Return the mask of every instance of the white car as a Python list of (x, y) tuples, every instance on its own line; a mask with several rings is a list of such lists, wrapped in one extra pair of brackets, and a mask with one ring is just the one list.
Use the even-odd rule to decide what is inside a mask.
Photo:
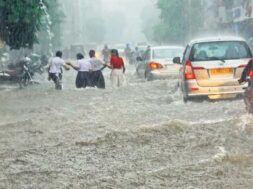
[(183, 93), (183, 98), (186, 103), (191, 97), (207, 96), (211, 99), (227, 98), (231, 98), (243, 93), (246, 86), (238, 84), (238, 80), (247, 64), (252, 57), (251, 50), (244, 39), (236, 37), (216, 37), (214, 38), (207, 38), (195, 40), (188, 44), (184, 53), (183, 60), (179, 57), (174, 58), (173, 62), (182, 66), (180, 70), (180, 86)]
[(177, 76), (180, 66), (176, 64), (173, 63), (173, 58), (177, 56), (182, 57), (183, 55), (184, 48), (183, 47), (173, 46), (157, 46), (155, 47), (150, 47), (150, 49), (146, 51), (138, 62), (136, 67), (136, 71), (138, 75), (143, 75), (148, 81), (158, 79), (164, 79)]

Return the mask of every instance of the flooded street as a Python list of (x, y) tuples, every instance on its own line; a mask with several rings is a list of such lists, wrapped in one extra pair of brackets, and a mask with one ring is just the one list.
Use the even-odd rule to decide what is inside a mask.
[(112, 89), (109, 83), (109, 73), (106, 73), (107, 83), (107, 90), (94, 89), (78, 90), (74, 88), (75, 72), (69, 72), (65, 74), (63, 91), (55, 91), (52, 84), (45, 80), (38, 86), (32, 86), (23, 90), (1, 87), (0, 94), (1, 105), (0, 110), (0, 188), (6, 189), (27, 188), (41, 189), (70, 188), (171, 188), (194, 189), (206, 188), (241, 189), (250, 189), (253, 185), (253, 130), (248, 122), (248, 118), (242, 100), (224, 101), (213, 102), (209, 101), (183, 103), (180, 91), (177, 88), (177, 80), (147, 82), (137, 77), (134, 73), (134, 69), (130, 68), (127, 75), (129, 84), (126, 88)]

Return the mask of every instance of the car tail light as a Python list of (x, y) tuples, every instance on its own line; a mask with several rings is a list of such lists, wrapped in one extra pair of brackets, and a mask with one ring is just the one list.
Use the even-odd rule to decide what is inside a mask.
[(164, 68), (162, 67), (164, 66), (159, 63), (155, 62), (150, 62), (148, 65), (148, 67), (152, 70)]
[(187, 60), (189, 61), (186, 61), (185, 72), (185, 79), (187, 80), (191, 80), (196, 79), (193, 69), (191, 62), (192, 61)]
[(200, 89), (198, 88), (191, 88), (191, 91), (198, 91)]

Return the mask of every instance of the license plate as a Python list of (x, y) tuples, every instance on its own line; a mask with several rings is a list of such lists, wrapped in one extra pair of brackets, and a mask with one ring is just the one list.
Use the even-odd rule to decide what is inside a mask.
[(231, 68), (222, 68), (218, 69), (211, 69), (210, 71), (211, 75), (229, 75), (233, 74), (233, 69)]

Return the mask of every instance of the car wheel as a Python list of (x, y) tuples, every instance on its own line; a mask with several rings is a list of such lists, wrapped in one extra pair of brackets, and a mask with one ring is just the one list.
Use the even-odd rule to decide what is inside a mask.
[(187, 93), (186, 93), (182, 84), (181, 83), (181, 88), (180, 86), (183, 97), (183, 102), (186, 103), (189, 101), (189, 97)]

